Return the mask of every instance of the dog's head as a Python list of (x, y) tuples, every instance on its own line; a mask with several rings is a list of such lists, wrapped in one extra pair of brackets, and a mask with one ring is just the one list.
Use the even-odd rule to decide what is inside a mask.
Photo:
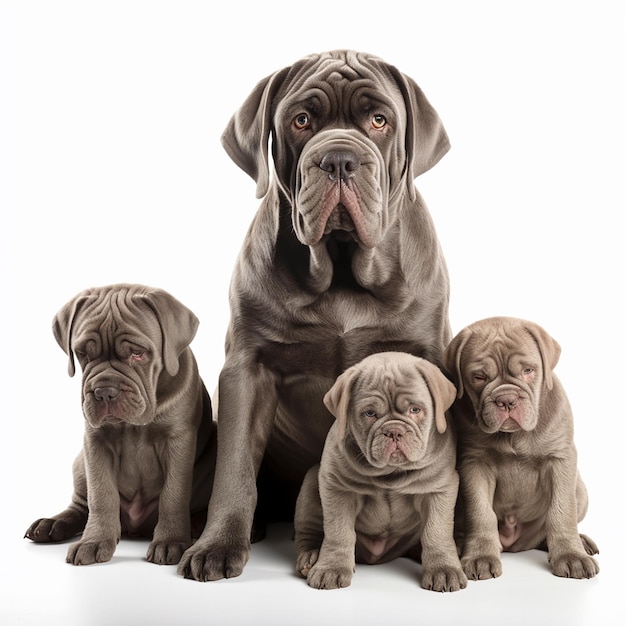
[(351, 438), (369, 464), (377, 468), (397, 467), (408, 468), (424, 459), (429, 447), (429, 442), (434, 433), (445, 433), (447, 426), (445, 413), (454, 400), (456, 389), (437, 367), (428, 361), (405, 353), (387, 352), (371, 355), (342, 373), (324, 397), (325, 405), (337, 419), (340, 440)]
[(530, 431), (538, 424), (540, 405), (543, 391), (553, 389), (552, 371), (557, 364), (560, 354), (560, 346), (544, 329), (534, 323), (519, 319), (504, 317), (494, 317), (485, 319), (470, 325), (457, 334), (449, 345), (444, 356), (445, 367), (456, 382), (459, 399), (467, 395), (474, 409), (478, 426), (485, 433)]
[(152, 422), (156, 414), (158, 381), (162, 374), (171, 378), (177, 375), (179, 368), (179, 357), (195, 335), (198, 324), (196, 316), (167, 292), (138, 285), (121, 284), (88, 289), (80, 293), (62, 307), (53, 320), (53, 333), (58, 343), (69, 357), (68, 373), (73, 376), (75, 372), (74, 357), (78, 360), (83, 372), (82, 387), (82, 405), (85, 418), (92, 427), (124, 422), (135, 425), (144, 425)]
[(332, 233), (341, 240), (353, 240), (365, 248), (374, 248), (382, 239), (389, 225), (393, 223), (398, 197), (406, 193), (415, 198), (414, 178), (431, 168), (449, 149), (448, 138), (437, 114), (413, 80), (379, 58), (366, 54), (343, 50), (309, 56), (263, 79), (231, 119), (222, 137), (223, 145), (233, 160), (257, 182), (257, 197), (264, 197), (270, 186), (269, 140), (271, 136), (276, 182), (291, 204), (293, 228), (300, 242), (310, 247)]

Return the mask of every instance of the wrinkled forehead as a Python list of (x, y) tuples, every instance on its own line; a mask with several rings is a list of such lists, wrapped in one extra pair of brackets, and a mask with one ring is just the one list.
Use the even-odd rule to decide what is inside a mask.
[(73, 335), (74, 339), (97, 332), (101, 337), (111, 339), (124, 336), (130, 340), (147, 335), (153, 337), (160, 336), (158, 321), (154, 312), (149, 305), (140, 298), (132, 290), (115, 292), (102, 292), (95, 295), (94, 299), (81, 309), (74, 323)]
[(429, 388), (423, 377), (415, 367), (404, 363), (390, 362), (383, 367), (373, 370), (367, 370), (357, 379), (355, 389), (357, 396), (364, 392), (380, 398), (384, 398), (393, 403), (400, 397), (409, 396), (415, 399), (430, 396)]
[(527, 359), (540, 356), (539, 348), (530, 334), (523, 330), (516, 330), (507, 332), (501, 329), (493, 329), (488, 332), (474, 333), (468, 343), (463, 360), (466, 366), (487, 362), (491, 363), (498, 367), (506, 366), (513, 360)]
[(375, 57), (369, 57), (354, 53), (330, 53), (306, 58), (292, 67), (276, 100), (278, 113), (302, 106), (310, 110), (331, 112), (351, 109), (368, 110), (383, 106), (397, 110), (403, 109), (403, 101), (401, 92), (386, 64)]

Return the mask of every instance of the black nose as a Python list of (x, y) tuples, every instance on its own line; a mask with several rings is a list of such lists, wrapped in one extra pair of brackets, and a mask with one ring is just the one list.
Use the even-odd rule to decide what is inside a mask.
[(94, 395), (97, 401), (110, 401), (115, 399), (120, 393), (118, 389), (114, 387), (99, 387), (94, 389)]
[(344, 180), (352, 177), (354, 172), (360, 167), (360, 162), (357, 156), (354, 152), (346, 150), (347, 151), (332, 151), (326, 154), (322, 159), (319, 166), (323, 171), (328, 172), (329, 179), (333, 181), (338, 180)]

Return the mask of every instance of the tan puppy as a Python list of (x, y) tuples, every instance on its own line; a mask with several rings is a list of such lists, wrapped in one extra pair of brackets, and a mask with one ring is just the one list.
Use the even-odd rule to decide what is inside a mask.
[(458, 399), (452, 410), (458, 429), (462, 504), (464, 511), (464, 543), (461, 562), (469, 579), (485, 579), (499, 576), (502, 572), (500, 551), (518, 551), (547, 547), (552, 572), (558, 577), (591, 578), (599, 572), (597, 563), (590, 555), (598, 552), (595, 542), (577, 532), (577, 524), (585, 515), (587, 508), (587, 491), (577, 471), (577, 455), (573, 440), (573, 416), (565, 392), (553, 371), (560, 354), (560, 346), (545, 330), (533, 323), (514, 318), (494, 317), (477, 322), (462, 330), (452, 341), (445, 354), (446, 367), (457, 385)]
[(345, 587), (350, 584), (356, 561), (371, 564), (385, 562), (407, 554), (421, 543), (423, 570), (422, 587), (438, 591), (455, 591), (465, 587), (467, 581), (460, 564), (453, 537), (453, 521), (459, 481), (455, 466), (455, 442), (453, 433), (447, 427), (445, 412), (454, 400), (455, 389), (436, 366), (425, 360), (405, 353), (387, 352), (369, 356), (343, 373), (323, 399), (336, 420), (327, 436), (321, 462), (307, 473), (297, 501), (295, 514), (296, 568), (312, 587), (323, 589)]
[(69, 357), (69, 375), (75, 374), (74, 354), (82, 367), (82, 406), (85, 419), (84, 445), (74, 464), (74, 493), (70, 507), (56, 516), (35, 521), (25, 533), (34, 542), (64, 541), (84, 530), (81, 540), (69, 547), (67, 561), (77, 566), (110, 560), (122, 533), (152, 537), (146, 559), (157, 564), (176, 564), (191, 541), (190, 512), (204, 514), (211, 492), (216, 450), (216, 424), (212, 419), (210, 399), (199, 375), (195, 359), (189, 347), (199, 322), (193, 313), (167, 292), (138, 285), (122, 284), (84, 290), (64, 306), (55, 317), (53, 324), (54, 337)]

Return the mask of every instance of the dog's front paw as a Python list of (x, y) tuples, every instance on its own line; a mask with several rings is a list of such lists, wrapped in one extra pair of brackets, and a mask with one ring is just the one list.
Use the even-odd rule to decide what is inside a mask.
[(422, 580), (422, 588), (440, 592), (454, 592), (466, 588), (467, 584), (467, 577), (460, 567), (449, 566), (436, 569), (424, 568)]
[(498, 555), (486, 555), (482, 556), (468, 556), (461, 559), (462, 568), (469, 580), (485, 580), (501, 576), (502, 572), (502, 566), (501, 561)]
[(178, 573), (186, 578), (202, 582), (218, 580), (225, 578), (232, 578), (240, 575), (249, 558), (250, 552), (250, 541), (245, 539), (218, 542), (214, 543), (204, 542), (200, 540), (185, 551), (178, 565)]
[(580, 534), (580, 539), (582, 543), (584, 549), (588, 555), (592, 555), (599, 554), (599, 549), (595, 542), (591, 538), (584, 534)]
[(599, 573), (599, 567), (596, 561), (590, 556), (586, 554), (571, 553), (567, 553), (556, 557), (549, 557), (550, 564), (553, 574), (560, 577), (579, 579), (588, 579), (593, 577)]
[(181, 541), (179, 542), (174, 541), (170, 542), (164, 541), (152, 541), (149, 545), (146, 557), (149, 562), (161, 565), (175, 565), (179, 563), (184, 552), (189, 547), (189, 543)]
[(110, 561), (115, 551), (117, 540), (113, 539), (101, 540), (96, 541), (90, 540), (81, 541), (73, 544), (69, 547), (66, 559), (67, 562), (74, 565), (88, 565)]
[(319, 556), (319, 550), (308, 550), (298, 554), (296, 562), (296, 570), (298, 574), (306, 579), (312, 567), (317, 561)]
[(318, 589), (335, 589), (347, 587), (351, 584), (353, 569), (349, 567), (323, 567), (318, 564), (312, 567), (307, 576), (307, 582), (309, 586)]
[(34, 521), (27, 530), (24, 536), (32, 541), (39, 543), (58, 542), (65, 540), (75, 535), (70, 525), (61, 520), (57, 520), (48, 518), (44, 518)]

